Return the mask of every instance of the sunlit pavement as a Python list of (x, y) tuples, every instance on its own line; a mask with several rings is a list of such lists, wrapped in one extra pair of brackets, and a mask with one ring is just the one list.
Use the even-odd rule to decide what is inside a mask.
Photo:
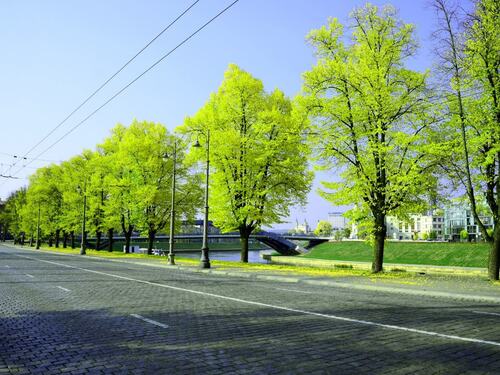
[(345, 288), (182, 271), (175, 268), (157, 268), (134, 263), (113, 262), (87, 257), (74, 257), (1, 247), (0, 252), (0, 373), (80, 374), (119, 373), (225, 374), (230, 373), (269, 374), (275, 373), (392, 374), (479, 374), (500, 372), (500, 304), (391, 293), (382, 291)]

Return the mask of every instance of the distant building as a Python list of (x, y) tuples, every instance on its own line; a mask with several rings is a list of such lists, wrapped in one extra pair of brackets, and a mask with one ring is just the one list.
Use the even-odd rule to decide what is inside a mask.
[(443, 239), (444, 233), (444, 216), (439, 212), (432, 212), (427, 215), (415, 214), (411, 214), (408, 220), (403, 220), (393, 216), (386, 216), (387, 238), (402, 240), (410, 240), (425, 239), (433, 237), (436, 239)]
[(348, 219), (344, 217), (344, 213), (340, 212), (332, 212), (328, 214), (328, 221), (331, 223), (332, 227), (332, 232), (335, 232), (342, 231), (347, 227), (349, 223)]
[(296, 233), (304, 234), (308, 234), (312, 232), (311, 228), (305, 219), (304, 222), (305, 223), (299, 224), (298, 220), (296, 220), (296, 225), (293, 230)]
[[(444, 215), (444, 239), (452, 241), (456, 241), (460, 240), (460, 232), (465, 229), (468, 233), (468, 241), (477, 241), (483, 238), (478, 226), (468, 205), (460, 202), (453, 202), (446, 207)], [(493, 218), (489, 216), (480, 215), (480, 219), (487, 229), (493, 229)]]
[[(181, 224), (181, 226), (180, 233), (185, 234), (202, 234), (203, 232), (203, 225), (204, 221), (202, 220), (193, 220), (191, 221), (183, 220)], [(211, 221), (209, 219), (208, 224), (208, 233), (211, 234), (220, 234), (220, 232), (219, 228), (215, 227)]]

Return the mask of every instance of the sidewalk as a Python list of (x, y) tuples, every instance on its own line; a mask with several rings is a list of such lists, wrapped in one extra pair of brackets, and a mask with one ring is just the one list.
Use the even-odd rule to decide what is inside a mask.
[[(367, 270), (371, 270), (371, 262), (350, 261), (336, 260), (328, 260), (309, 258), (294, 256), (264, 256), (264, 258), (274, 263), (279, 264), (301, 266), (305, 266), (321, 268), (347, 267), (352, 269)], [(432, 265), (406, 264), (388, 263), (384, 262), (384, 270), (401, 270), (411, 272), (431, 274), (457, 274), (481, 276), (487, 277), (487, 268), (471, 267), (442, 266)]]

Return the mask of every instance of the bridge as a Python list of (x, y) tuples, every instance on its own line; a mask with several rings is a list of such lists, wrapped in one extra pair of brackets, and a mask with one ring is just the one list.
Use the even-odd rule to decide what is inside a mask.
[[(265, 231), (261, 231), (250, 236), (250, 238), (254, 239), (268, 246), (282, 255), (298, 255), (307, 252), (307, 250), (321, 243), (329, 241), (330, 237), (321, 237), (302, 235), (281, 235), (276, 233)], [(231, 234), (209, 234), (207, 239), (240, 239), (239, 234), (229, 233)], [(180, 234), (175, 235), (175, 239), (202, 239), (202, 234)], [(159, 235), (154, 238), (157, 240), (169, 240), (169, 235)], [(148, 237), (133, 237), (130, 241), (147, 241)], [(100, 248), (105, 249), (108, 243), (107, 239), (103, 239)], [(302, 241), (307, 242), (303, 247), (292, 241)], [(126, 237), (121, 236), (119, 237), (114, 237), (114, 240), (123, 241)]]

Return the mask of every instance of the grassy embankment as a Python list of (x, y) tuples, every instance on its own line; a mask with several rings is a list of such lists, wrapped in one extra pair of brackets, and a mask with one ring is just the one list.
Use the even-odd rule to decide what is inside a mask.
[[(453, 243), (431, 242), (392, 242), (386, 242), (384, 257), (384, 263), (408, 264), (450, 266), (467, 267), (486, 267), (488, 259), (489, 245), (486, 243)], [(327, 260), (372, 262), (373, 251), (368, 243), (356, 241), (343, 241), (337, 242), (324, 243), (315, 247), (302, 257)]]

